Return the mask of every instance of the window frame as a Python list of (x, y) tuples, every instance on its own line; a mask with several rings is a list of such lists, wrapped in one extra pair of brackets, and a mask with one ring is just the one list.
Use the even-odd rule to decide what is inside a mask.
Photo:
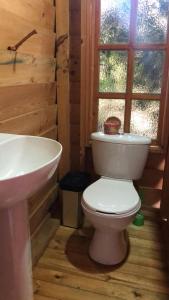
[[(166, 148), (166, 140), (165, 136), (168, 135), (168, 129), (166, 125), (166, 121), (169, 109), (168, 108), (168, 98), (169, 64), (169, 16), (168, 18), (168, 22), (166, 43), (152, 44), (143, 43), (138, 45), (135, 41), (137, 16), (138, 0), (131, 0), (132, 5), (131, 6), (130, 25), (129, 44), (107, 44), (101, 45), (98, 43), (100, 35), (100, 0), (84, 0), (84, 8), (82, 5), (82, 30), (84, 30), (82, 37), (83, 45), (82, 58), (87, 49), (90, 54), (86, 58), (86, 63), (82, 65), (81, 77), (83, 83), (84, 73), (92, 74), (92, 80), (87, 80), (85, 87), (82, 91), (81, 97), (82, 99), (82, 115), (85, 115), (84, 121), (87, 121), (85, 126), (81, 126), (83, 138), (83, 145), (88, 145), (90, 142), (90, 133), (97, 130), (98, 114), (98, 99), (125, 99), (125, 114), (124, 118), (125, 122), (124, 128), (124, 132), (128, 133), (130, 128), (131, 110), (132, 100), (156, 100), (160, 101), (160, 108), (157, 141), (152, 142), (151, 149), (154, 152), (158, 152), (163, 153)], [(132, 93), (134, 69), (134, 50), (162, 50), (166, 51), (163, 72), (161, 94), (137, 93)], [(127, 83), (127, 88), (126, 93), (103, 93), (99, 92), (99, 56), (100, 50), (128, 50)], [(88, 27), (90, 27), (89, 35), (88, 37), (85, 29), (86, 23), (83, 21), (87, 21)], [(83, 18), (84, 14), (88, 16), (85, 20)], [(88, 47), (92, 45), (93, 45), (93, 49)], [(88, 94), (86, 98), (86, 90)], [(87, 38), (88, 43), (85, 42)]]
[[(96, 58), (97, 62), (96, 67), (97, 68), (95, 72), (96, 84), (95, 88), (96, 90), (96, 102), (98, 102), (98, 99), (125, 99), (124, 132), (130, 132), (131, 108), (133, 99), (140, 100), (156, 100), (160, 102), (160, 112), (159, 117), (158, 128), (157, 141), (153, 141), (152, 145), (153, 144), (162, 145), (162, 139), (161, 141), (163, 126), (163, 119), (165, 103), (164, 99), (166, 98), (167, 82), (166, 77), (168, 77), (169, 59), (169, 46), (168, 48), (169, 40), (169, 28), (167, 28), (167, 36), (165, 44), (146, 44), (136, 43), (136, 26), (137, 18), (138, 0), (131, 0), (130, 26), (129, 29), (129, 44), (107, 44), (101, 45), (99, 44), (100, 28), (100, 0), (96, 0), (96, 38), (95, 42), (96, 48)], [(134, 56), (136, 50), (164, 50), (166, 54), (165, 56), (163, 72), (162, 81), (161, 94), (137, 93), (132, 92), (133, 85), (134, 69)], [(100, 50), (124, 50), (128, 51), (127, 81), (126, 93), (99, 93), (99, 56)], [(99, 115), (96, 111), (95, 116)], [(96, 118), (96, 125), (98, 120)], [(168, 22), (169, 24), (169, 17)], [(98, 106), (97, 109), (98, 112)]]

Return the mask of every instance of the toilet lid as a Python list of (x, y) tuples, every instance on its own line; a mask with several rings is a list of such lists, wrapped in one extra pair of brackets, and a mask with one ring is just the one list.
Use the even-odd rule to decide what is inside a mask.
[(133, 185), (133, 181), (118, 180), (106, 178), (101, 178), (91, 185), (84, 191), (83, 195), (83, 199), (87, 206), (92, 210), (104, 213), (117, 214), (123, 214), (128, 212), (137, 208), (140, 201), (139, 197)]

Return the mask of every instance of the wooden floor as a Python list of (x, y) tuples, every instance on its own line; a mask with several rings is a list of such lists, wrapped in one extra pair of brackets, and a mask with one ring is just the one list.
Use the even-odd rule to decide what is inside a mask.
[(129, 255), (125, 263), (117, 268), (102, 266), (92, 261), (88, 256), (87, 250), (92, 234), (91, 228), (87, 227), (83, 229), (77, 230), (65, 227), (60, 227), (57, 231), (54, 239), (49, 244), (46, 250), (34, 270), (35, 288), (35, 293), (34, 300), (108, 300), (112, 299), (116, 300), (169, 300), (169, 290), (168, 275), (166, 269), (165, 258), (165, 248), (161, 238), (161, 232), (159, 224), (148, 214), (144, 227), (136, 227), (132, 224), (129, 229), (130, 241), (131, 246)]

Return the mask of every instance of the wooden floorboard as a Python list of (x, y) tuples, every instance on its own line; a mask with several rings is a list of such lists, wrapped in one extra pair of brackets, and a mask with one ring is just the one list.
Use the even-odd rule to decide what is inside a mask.
[(151, 218), (149, 218), (150, 213), (147, 213), (147, 219), (144, 226), (140, 227), (130, 226), (128, 231), (130, 239), (130, 249), (129, 254), (125, 262), (121, 265), (117, 267), (110, 267), (102, 266), (92, 261), (88, 255), (88, 248), (93, 232), (90, 226), (77, 230), (61, 226), (56, 232), (55, 236), (50, 242), (43, 255), (34, 269), (34, 300), (120, 300), (169, 300), (169, 283), (168, 272), (166, 267), (165, 252), (165, 246), (162, 241), (160, 225), (153, 216), (153, 212), (151, 212)]

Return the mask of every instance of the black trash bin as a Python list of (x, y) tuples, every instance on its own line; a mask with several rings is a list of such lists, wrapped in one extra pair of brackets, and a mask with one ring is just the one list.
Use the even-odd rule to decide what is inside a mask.
[(64, 226), (66, 226), (74, 228), (79, 228), (82, 224), (82, 220), (83, 220), (82, 216), (81, 201), (82, 194), (85, 189), (90, 183), (90, 177), (88, 173), (82, 172), (69, 172), (62, 178), (59, 185), (62, 191), (62, 222)]

